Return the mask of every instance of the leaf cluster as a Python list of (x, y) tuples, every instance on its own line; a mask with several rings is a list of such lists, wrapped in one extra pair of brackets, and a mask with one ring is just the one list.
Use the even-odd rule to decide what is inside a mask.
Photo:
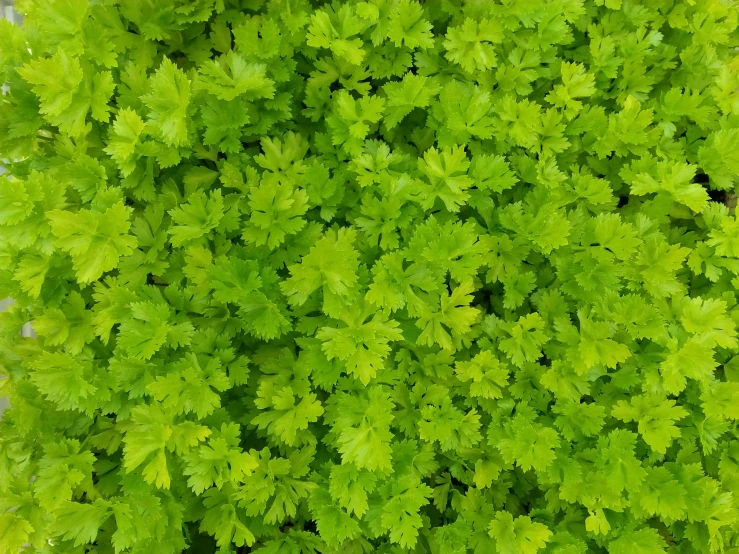
[[(0, 177), (0, 297), (15, 301), (0, 317), (0, 390), (11, 402), (0, 423), (0, 553), (233, 554), (726, 554), (739, 551), (739, 222), (734, 212), (739, 176), (739, 4), (734, 0), (18, 0), (24, 26), (0, 23), (0, 158), (8, 171)], [(28, 322), (37, 336), (20, 336)]]

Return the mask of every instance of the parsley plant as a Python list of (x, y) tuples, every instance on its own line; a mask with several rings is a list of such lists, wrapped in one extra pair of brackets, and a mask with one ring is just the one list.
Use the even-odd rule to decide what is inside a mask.
[[(0, 422), (0, 552), (51, 554), (228, 554), (727, 554), (739, 552), (739, 223), (734, 212), (739, 173), (739, 5), (736, 0), (92, 0), (18, 0), (23, 27), (0, 20), (0, 155), (9, 172), (0, 177), (0, 298), (14, 298), (12, 309), (0, 315), (0, 385), (11, 406)], [(23, 337), (18, 330), (29, 321), (38, 337)]]

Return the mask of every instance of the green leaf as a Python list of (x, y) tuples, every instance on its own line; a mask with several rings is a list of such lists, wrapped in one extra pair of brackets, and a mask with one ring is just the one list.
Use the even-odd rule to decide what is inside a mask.
[(217, 100), (201, 108), (201, 117), (206, 128), (203, 137), (203, 143), (208, 146), (213, 145), (217, 146), (220, 151), (227, 153), (236, 153), (242, 150), (242, 138), (244, 127), (250, 120), (244, 103), (238, 99), (229, 101)]
[(188, 202), (169, 212), (174, 224), (169, 230), (173, 244), (181, 245), (207, 235), (218, 226), (224, 216), (224, 207), (222, 195), (219, 189), (208, 195), (203, 191), (196, 191), (188, 198)]
[(438, 306), (426, 307), (419, 315), (417, 325), (422, 331), (417, 341), (420, 344), (431, 346), (437, 344), (443, 349), (453, 351), (456, 345), (470, 330), (473, 323), (478, 319), (480, 310), (469, 305), (472, 300), (471, 293), (474, 287), (470, 281), (465, 281), (448, 294), (443, 293), (440, 297)]
[(50, 211), (46, 215), (50, 222), (56, 245), (71, 255), (78, 281), (88, 283), (99, 278), (104, 273), (115, 268), (121, 256), (131, 255), (137, 243), (135, 237), (128, 234), (130, 227), (129, 219), (131, 210), (121, 202), (117, 202), (102, 213), (97, 213), (87, 210), (81, 210), (75, 213), (61, 210)]
[(73, 291), (68, 297), (62, 308), (47, 309), (42, 316), (36, 319), (32, 325), (38, 335), (45, 337), (45, 343), (52, 346), (57, 345), (65, 345), (66, 350), (73, 355), (79, 354), (87, 343), (93, 342), (95, 336), (92, 325), (92, 313), (86, 309), (86, 303), (79, 293)]
[(390, 443), (393, 437), (390, 427), (393, 420), (393, 412), (394, 404), (385, 390), (378, 386), (371, 386), (367, 394), (357, 399), (345, 394), (335, 395), (335, 401), (328, 407), (326, 417), (330, 421), (343, 462), (352, 463), (361, 469), (366, 468), (372, 471), (379, 470), (390, 470), (392, 457)]
[(138, 405), (132, 412), (131, 420), (124, 438), (124, 468), (126, 472), (132, 472), (144, 464), (142, 475), (145, 481), (154, 485), (158, 488), (169, 488), (171, 481), (166, 455), (166, 451), (176, 451), (183, 454), (207, 438), (212, 433), (207, 427), (199, 426), (189, 422), (175, 423), (171, 415), (167, 415), (162, 409), (156, 406)]
[(339, 545), (350, 539), (357, 537), (360, 533), (359, 523), (353, 518), (332, 499), (328, 491), (321, 488), (310, 496), (309, 503), (319, 532), (329, 545)]
[(545, 547), (552, 536), (552, 532), (542, 523), (534, 522), (527, 516), (520, 516), (514, 519), (510, 513), (498, 511), (489, 526), (489, 533), (496, 541), (496, 553), (501, 554), (534, 554)]
[(125, 177), (131, 174), (135, 170), (137, 157), (136, 154), (137, 148), (141, 143), (140, 138), (145, 128), (145, 123), (134, 110), (128, 109), (124, 109), (119, 111), (112, 128), (111, 139), (106, 147), (105, 151), (116, 161), (123, 176)]
[(284, 242), (286, 236), (295, 234), (305, 226), (306, 222), (301, 216), (307, 211), (308, 195), (302, 189), (295, 189), (287, 184), (280, 184), (275, 178), (264, 178), (258, 187), (254, 187), (250, 190), (249, 205), (252, 210), (243, 234), (245, 241), (261, 245), (266, 244), (270, 249), (274, 249)]
[(206, 511), (200, 525), (200, 530), (214, 536), (216, 540), (216, 545), (220, 548), (228, 548), (232, 544), (238, 547), (252, 546), (257, 539), (243, 521), (235, 506), (228, 500), (226, 496), (216, 489), (210, 489), (206, 495), (204, 503)]
[(323, 408), (314, 394), (309, 394), (297, 402), (291, 387), (286, 387), (269, 398), (259, 399), (255, 403), (256, 407), (265, 411), (253, 418), (251, 423), (261, 429), (268, 428), (270, 432), (278, 437), (287, 445), (295, 445), (297, 432), (308, 428), (309, 423), (315, 422), (323, 413)]
[(239, 446), (240, 441), (238, 424), (222, 424), (219, 431), (210, 435), (206, 444), (190, 451), (186, 457), (186, 466), (182, 473), (188, 476), (188, 486), (197, 494), (201, 494), (211, 486), (215, 486), (220, 489), (227, 483), (241, 483), (259, 464), (250, 454), (243, 452)]
[(404, 479), (397, 482), (394, 486), (390, 500), (383, 506), (381, 520), (384, 527), (389, 529), (389, 535), (391, 542), (399, 544), (403, 549), (412, 548), (417, 544), (418, 530), (423, 525), (419, 510), (428, 503), (428, 499), (431, 494), (431, 488), (412, 479)]
[(502, 42), (504, 36), (502, 27), (498, 21), (484, 19), (478, 22), (468, 17), (460, 26), (450, 28), (447, 32), (443, 47), (447, 50), (446, 57), (452, 62), (458, 64), (467, 72), (472, 72), (476, 70), (484, 71), (497, 65), (496, 53), (494, 44)]
[(670, 399), (661, 399), (655, 396), (642, 395), (633, 397), (629, 403), (622, 400), (617, 403), (612, 412), (614, 417), (623, 421), (637, 421), (638, 429), (645, 442), (656, 451), (664, 454), (666, 450), (675, 438), (679, 438), (680, 432), (675, 423), (689, 414), (683, 407), (675, 406), (675, 401)]
[(319, 10), (312, 15), (307, 37), (307, 44), (312, 47), (330, 49), (332, 53), (354, 65), (360, 64), (365, 56), (362, 38), (355, 37), (363, 28), (362, 20), (355, 14), (353, 5), (342, 5), (336, 12)]
[(509, 370), (507, 366), (498, 359), (492, 352), (486, 350), (479, 353), (469, 361), (456, 363), (455, 370), (460, 382), (470, 382), (470, 396), (479, 397), (493, 399), (502, 397), (502, 389), (508, 385)]
[(108, 103), (115, 89), (115, 83), (111, 73), (107, 71), (93, 72), (89, 66), (81, 64), (79, 58), (72, 56), (64, 50), (58, 50), (53, 57), (33, 60), (17, 70), (20, 75), (33, 86), (33, 90), (40, 100), (40, 113), (46, 116), (48, 121), (73, 136), (78, 137), (85, 133), (87, 113), (96, 121), (107, 122), (111, 108)]
[(34, 533), (34, 528), (29, 521), (28, 521), (11, 512), (0, 515), (0, 539), (2, 539), (3, 548), (8, 552), (18, 552), (28, 544), (29, 537)]
[(515, 463), (525, 471), (532, 468), (538, 471), (544, 471), (555, 459), (554, 451), (560, 444), (558, 433), (552, 428), (531, 421), (523, 415), (518, 414), (506, 425), (505, 436), (496, 446), (500, 451), (506, 463)]
[(358, 255), (353, 246), (356, 234), (352, 228), (342, 228), (335, 232), (329, 231), (311, 248), (309, 253), (303, 257), (300, 263), (289, 266), (290, 278), (280, 285), (291, 304), (301, 305), (305, 303), (310, 295), (318, 289), (323, 288), (324, 294), (329, 293), (339, 296), (346, 296), (357, 281)]
[(424, 16), (424, 11), (420, 3), (414, 0), (401, 0), (394, 5), (389, 15), (389, 20), (387, 32), (387, 37), (398, 47), (402, 45), (411, 49), (419, 48), (424, 49), (433, 47), (433, 40), (431, 31), (432, 25)]
[(71, 409), (82, 410), (88, 398), (97, 392), (97, 388), (92, 382), (92, 365), (89, 361), (78, 359), (69, 354), (44, 352), (29, 364), (35, 371), (31, 374), (31, 379), (38, 388), (41, 393), (51, 401), (56, 403), (63, 409)]
[(102, 525), (110, 516), (110, 503), (99, 498), (92, 503), (88, 504), (73, 502), (66, 502), (59, 508), (53, 529), (67, 540), (73, 541), (75, 547), (94, 542)]
[(199, 70), (196, 87), (207, 91), (221, 100), (229, 101), (243, 95), (249, 99), (260, 98), (272, 98), (274, 94), (274, 84), (272, 80), (266, 77), (266, 67), (262, 64), (248, 63), (239, 55), (231, 51), (219, 60), (208, 60)]
[(419, 170), (426, 176), (429, 184), (424, 187), (425, 197), (421, 205), (426, 209), (431, 208), (437, 198), (441, 199), (448, 210), (454, 212), (458, 211), (460, 206), (466, 202), (469, 197), (467, 190), (472, 184), (472, 180), (467, 176), (466, 172), (470, 165), (463, 147), (454, 147), (450, 149), (445, 149), (440, 152), (434, 148), (429, 149), (418, 163)]
[(546, 343), (549, 338), (544, 329), (544, 322), (539, 314), (535, 313), (520, 317), (518, 321), (509, 323), (502, 326), (507, 336), (500, 343), (500, 348), (516, 366), (521, 366), (526, 362), (536, 361), (541, 355), (541, 346)]
[(180, 69), (168, 58), (164, 58), (160, 66), (149, 80), (150, 92), (140, 98), (149, 110), (147, 122), (151, 128), (162, 141), (169, 146), (187, 146), (190, 142), (187, 124), (191, 98), (190, 81), (184, 72)]
[(367, 316), (366, 311), (348, 310), (342, 315), (338, 315), (343, 325), (337, 328), (329, 327), (322, 327), (315, 336), (323, 342), (322, 349), (329, 360), (337, 358), (343, 361), (347, 368), (348, 372), (357, 377), (365, 385), (369, 383), (384, 366), (384, 361), (391, 349), (390, 342), (402, 340), (403, 336), (398, 327), (398, 323), (385, 317), (379, 313), (375, 313), (370, 321), (364, 321)]
[(692, 182), (697, 168), (688, 164), (658, 163), (656, 170), (656, 178), (647, 173), (638, 174), (631, 185), (631, 192), (635, 195), (642, 195), (664, 191), (678, 202), (687, 206), (695, 212), (701, 212), (707, 207), (709, 199), (708, 191), (699, 184)]
[(433, 98), (438, 94), (440, 87), (435, 81), (424, 76), (415, 75), (409, 72), (403, 77), (402, 81), (388, 83), (382, 88), (388, 98), (386, 112), (384, 119), (385, 124), (391, 129), (395, 127), (409, 114), (416, 108), (425, 108), (429, 106)]
[(203, 369), (200, 364), (197, 357), (193, 356), (175, 365), (166, 376), (159, 377), (146, 388), (154, 399), (161, 403), (162, 408), (174, 415), (194, 413), (199, 420), (210, 414), (221, 405), (218, 393), (231, 388), (231, 382), (223, 369), (218, 359), (211, 359)]
[(670, 472), (665, 466), (649, 469), (641, 491), (639, 495), (639, 505), (648, 515), (657, 515), (667, 523), (682, 519), (685, 514), (687, 507), (686, 500), (687, 492), (685, 488)]
[(666, 552), (664, 539), (659, 535), (658, 531), (652, 528), (643, 528), (641, 529), (628, 531), (624, 533), (617, 539), (608, 544), (608, 554), (662, 554)]

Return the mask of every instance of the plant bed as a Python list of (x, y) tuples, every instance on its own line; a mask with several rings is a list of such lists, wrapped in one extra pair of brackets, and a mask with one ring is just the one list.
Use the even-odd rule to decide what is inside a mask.
[[(0, 297), (15, 301), (0, 317), (0, 393), (11, 401), (0, 423), (0, 552), (119, 553), (400, 554), (690, 554), (739, 552), (739, 344), (738, 340), (739, 226), (734, 211), (739, 173), (739, 8), (733, 0), (662, 1), (566, 0), (309, 2), (305, 0), (25, 0), (16, 5), (24, 26), (0, 20), (0, 156), (8, 172), (0, 176)], [(37, 336), (21, 336), (29, 323)]]

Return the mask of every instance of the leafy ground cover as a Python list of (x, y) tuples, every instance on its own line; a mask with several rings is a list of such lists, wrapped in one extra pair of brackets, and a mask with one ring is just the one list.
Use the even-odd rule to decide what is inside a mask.
[[(739, 305), (739, 224), (731, 206), (739, 179), (739, 7), (734, 0), (378, 0), (325, 3), (301, 0), (20, 0), (23, 28), (0, 20), (0, 155), (10, 172), (0, 177), (0, 295), (16, 301), (0, 318), (0, 382), (12, 405), (0, 423), (0, 552), (77, 553), (442, 554), (698, 554), (739, 552)], [(21, 337), (19, 329), (30, 321), (38, 338)]]

